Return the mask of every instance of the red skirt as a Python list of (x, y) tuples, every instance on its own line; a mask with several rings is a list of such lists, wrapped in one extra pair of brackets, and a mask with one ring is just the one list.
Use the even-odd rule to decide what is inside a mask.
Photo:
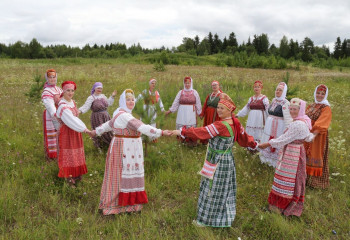
[(58, 162), (59, 170), (58, 177), (64, 178), (73, 177), (77, 177), (87, 173), (87, 170), (85, 158), (84, 147), (82, 138), (82, 134), (71, 129), (63, 124), (59, 131), (59, 139), (58, 144), (59, 142)]

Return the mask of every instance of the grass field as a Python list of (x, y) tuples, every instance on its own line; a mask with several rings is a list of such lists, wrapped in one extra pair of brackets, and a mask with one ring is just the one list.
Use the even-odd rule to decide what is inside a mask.
[[(299, 71), (291, 70), (269, 70), (230, 68), (203, 66), (167, 66), (165, 72), (155, 72), (152, 65), (140, 65), (123, 63), (112, 60), (78, 60), (74, 59), (54, 60), (16, 60), (0, 59), (0, 223), (0, 239), (239, 239), (350, 239), (350, 150), (348, 142), (350, 141), (349, 117), (350, 87), (350, 69), (322, 70), (314, 68), (302, 67)], [(322, 82), (329, 87), (329, 100), (332, 108), (333, 116), (330, 132), (330, 160), (331, 186), (328, 190), (306, 189), (305, 211), (300, 218), (285, 217), (266, 211), (267, 199), (272, 183), (274, 170), (270, 167), (261, 164), (258, 157), (249, 155), (246, 150), (236, 145), (234, 149), (237, 174), (237, 215), (232, 227), (224, 229), (206, 228), (196, 228), (191, 224), (196, 215), (196, 207), (200, 178), (196, 173), (201, 167), (206, 147), (188, 148), (176, 142), (174, 138), (161, 138), (157, 144), (150, 145), (145, 163), (146, 190), (150, 201), (140, 214), (125, 214), (114, 216), (102, 216), (98, 210), (99, 196), (104, 172), (105, 154), (99, 154), (88, 137), (84, 135), (84, 141), (88, 172), (76, 189), (72, 189), (61, 179), (57, 177), (58, 170), (55, 162), (47, 163), (44, 158), (42, 124), (43, 105), (39, 102), (31, 103), (24, 94), (29, 90), (36, 72), (43, 74), (49, 67), (57, 70), (59, 84), (66, 80), (74, 80), (77, 84), (77, 89), (74, 97), (80, 107), (84, 103), (94, 82), (101, 81), (104, 85), (104, 93), (109, 96), (115, 88), (120, 95), (125, 88), (133, 88), (137, 94), (144, 88), (151, 77), (158, 79), (158, 88), (167, 110), (181, 86), (184, 76), (191, 76), (194, 81), (194, 87), (200, 94), (203, 101), (210, 88), (210, 81), (217, 80), (222, 84), (222, 89), (232, 97), (240, 110), (253, 93), (251, 85), (258, 79), (264, 82), (263, 92), (271, 101), (277, 83), (281, 82), (287, 71), (290, 73), (289, 88), (298, 88), (297, 96), (311, 103), (313, 99), (314, 88)], [(160, 124), (163, 129), (174, 129), (176, 113), (165, 119), (160, 116)], [(89, 113), (80, 116), (82, 120), (90, 127)], [(118, 99), (109, 110), (111, 114), (117, 107)], [(246, 119), (241, 119), (244, 125)]]

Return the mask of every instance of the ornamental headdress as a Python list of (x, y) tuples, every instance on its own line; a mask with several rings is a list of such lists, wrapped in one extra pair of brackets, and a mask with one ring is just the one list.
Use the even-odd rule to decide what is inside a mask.
[[(57, 82), (57, 74), (55, 70), (53, 69), (48, 69), (45, 74), (45, 77), (46, 81), (44, 85), (44, 88), (48, 87), (52, 87), (56, 86)], [(56, 77), (56, 81), (54, 85), (50, 85), (48, 81), (50, 76), (52, 76)]]
[[(315, 103), (322, 104), (326, 104), (324, 105), (330, 106), (330, 105), (327, 99), (328, 95), (328, 89), (326, 85), (320, 84), (322, 85), (318, 85), (315, 90), (314, 93), (314, 97)], [(321, 91), (325, 92), (325, 96), (324, 99), (320, 102), (318, 102), (316, 98), (316, 93), (319, 91)]]

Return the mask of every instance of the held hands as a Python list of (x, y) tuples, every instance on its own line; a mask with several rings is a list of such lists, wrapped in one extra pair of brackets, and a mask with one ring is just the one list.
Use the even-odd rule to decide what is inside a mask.
[(171, 136), (172, 135), (172, 131), (168, 130), (164, 130), (163, 132), (163, 136)]
[(169, 115), (171, 112), (170, 110), (169, 110), (165, 112), (165, 116)]
[(266, 143), (262, 143), (258, 145), (258, 148), (263, 149), (264, 149), (270, 146), (270, 145), (267, 141)]
[(96, 130), (90, 131), (89, 130), (85, 132), (91, 137), (89, 138), (92, 138), (96, 136)]
[(180, 130), (173, 130), (172, 133), (172, 135), (179, 136), (180, 136), (181, 132)]

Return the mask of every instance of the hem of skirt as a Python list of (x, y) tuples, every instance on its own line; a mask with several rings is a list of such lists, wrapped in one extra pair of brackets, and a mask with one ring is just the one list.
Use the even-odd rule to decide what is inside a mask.
[(292, 198), (285, 198), (275, 194), (272, 192), (270, 192), (268, 199), (268, 203), (271, 205), (275, 206), (282, 210), (286, 209), (291, 202), (292, 202)]
[(307, 175), (312, 176), (320, 177), (324, 174), (323, 173), (322, 171), (323, 171), (322, 167), (311, 167), (307, 166), (306, 169)]
[(86, 164), (76, 167), (64, 167), (59, 169), (58, 177), (63, 178), (73, 177), (77, 177), (86, 174), (88, 172), (87, 169)]
[(204, 226), (208, 227), (223, 228), (231, 227), (231, 225), (223, 226), (217, 226), (209, 225), (205, 224), (200, 221), (196, 220), (198, 223)]
[(128, 210), (128, 207), (134, 207), (132, 206), (118, 206), (113, 208), (109, 207), (105, 208), (103, 207), (99, 207), (100, 210), (102, 210), (102, 214), (105, 215), (117, 215), (123, 213), (136, 212), (140, 212), (142, 210), (143, 206), (142, 204), (138, 204), (133, 206), (135, 207), (133, 208), (129, 208)]

